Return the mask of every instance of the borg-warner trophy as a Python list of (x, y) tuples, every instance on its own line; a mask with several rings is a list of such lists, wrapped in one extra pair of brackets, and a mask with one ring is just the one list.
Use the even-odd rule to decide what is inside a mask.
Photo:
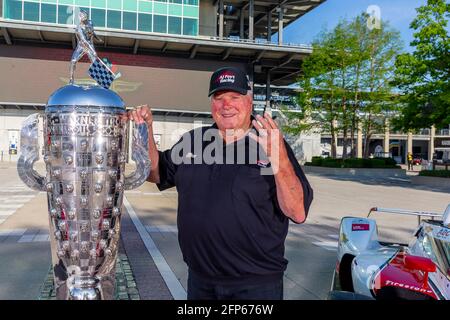
[[(136, 164), (136, 170), (130, 176), (125, 176), (125, 165), (128, 155), (127, 151), (129, 124), (123, 117), (126, 111), (123, 100), (104, 83), (96, 79), (101, 85), (82, 86), (71, 83), (57, 90), (50, 96), (43, 115), (33, 114), (24, 121), (21, 133), (21, 154), (17, 166), (19, 175), (25, 184), (33, 189), (47, 192), (53, 269), (57, 299), (89, 300), (106, 299), (114, 299), (115, 283), (115, 268), (119, 242), (121, 216), (124, 190), (136, 188), (146, 180), (150, 171), (150, 162), (148, 156), (148, 132), (145, 124), (134, 125), (132, 137), (132, 158)], [(40, 119), (43, 123), (44, 145), (44, 159), (46, 166), (46, 177), (41, 176), (33, 168), (34, 164), (39, 158), (38, 129)], [(89, 51), (89, 56), (97, 59), (93, 62), (102, 65), (95, 53)], [(105, 65), (105, 72), (110, 73), (110, 69)], [(77, 28), (77, 32), (84, 32), (82, 28)], [(92, 43), (87, 50), (93, 50)], [(88, 37), (82, 40), (92, 41)], [(80, 60), (75, 58), (72, 63)]]

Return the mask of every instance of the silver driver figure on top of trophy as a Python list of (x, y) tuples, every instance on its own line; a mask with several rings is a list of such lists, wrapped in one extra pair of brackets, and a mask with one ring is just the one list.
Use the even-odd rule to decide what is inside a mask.
[[(52, 261), (57, 299), (89, 300), (98, 299), (115, 299), (115, 267), (118, 250), (121, 215), (124, 190), (136, 188), (146, 181), (150, 170), (150, 161), (148, 157), (148, 133), (146, 125), (134, 125), (132, 148), (132, 158), (136, 164), (136, 171), (129, 176), (125, 176), (125, 166), (128, 156), (127, 147), (129, 123), (122, 118), (126, 112), (123, 100), (114, 92), (107, 89), (115, 77), (114, 73), (99, 59), (92, 44), (92, 38), (95, 34), (86, 13), (82, 13), (77, 31), (79, 42), (71, 62), (71, 80), (69, 84), (55, 91), (49, 98), (43, 115), (38, 113), (31, 115), (24, 120), (21, 132), (21, 153), (17, 167), (19, 176), (26, 185), (36, 190), (46, 191), (48, 202)], [(75, 85), (73, 79), (73, 73), (76, 63), (85, 52), (93, 60), (88, 72), (100, 85)], [(46, 166), (46, 177), (42, 176), (32, 168), (39, 157), (38, 130), (40, 119), (43, 123), (44, 141), (44, 159)]]
[(70, 67), (70, 84), (74, 84), (74, 74), (77, 62), (86, 54), (87, 54), (91, 62), (94, 63), (98, 56), (94, 48), (93, 41), (94, 38), (99, 41), (104, 42), (96, 34), (91, 20), (88, 19), (88, 14), (84, 11), (80, 9), (79, 18), (79, 24), (76, 28), (75, 31), (77, 42), (77, 46), (75, 50), (72, 55)]

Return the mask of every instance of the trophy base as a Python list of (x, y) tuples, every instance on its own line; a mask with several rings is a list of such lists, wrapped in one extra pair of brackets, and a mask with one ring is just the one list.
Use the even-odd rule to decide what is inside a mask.
[[(114, 295), (114, 300), (140, 300), (140, 296), (136, 286), (136, 282), (126, 255), (124, 254), (119, 254), (116, 264), (116, 281)], [(38, 298), (40, 300), (56, 300), (56, 291), (54, 285), (54, 281), (53, 268), (50, 266), (49, 272), (46, 279), (43, 284), (41, 288), (40, 294)]]

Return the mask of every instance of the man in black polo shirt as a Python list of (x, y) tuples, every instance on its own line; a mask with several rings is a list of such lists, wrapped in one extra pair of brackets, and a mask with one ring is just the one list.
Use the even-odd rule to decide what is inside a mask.
[[(313, 197), (313, 192), (289, 145), (285, 142), (275, 122), (269, 115), (252, 117), (253, 100), (246, 74), (237, 68), (222, 68), (213, 73), (210, 83), (211, 111), (215, 122), (212, 126), (195, 129), (185, 134), (169, 151), (158, 152), (154, 141), (150, 139), (151, 172), (148, 181), (156, 183), (160, 191), (175, 186), (178, 192), (178, 214), (177, 219), (179, 242), (184, 260), (189, 267), (188, 288), (188, 299), (283, 299), (283, 275), (288, 262), (284, 257), (284, 243), (287, 235), (289, 219), (296, 223), (304, 223)], [(151, 110), (146, 106), (141, 106), (129, 114), (130, 118), (138, 123), (148, 123), (149, 137), (153, 136)]]

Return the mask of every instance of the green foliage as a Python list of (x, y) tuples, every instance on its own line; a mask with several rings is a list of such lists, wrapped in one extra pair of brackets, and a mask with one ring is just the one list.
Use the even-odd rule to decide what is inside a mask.
[(422, 176), (438, 177), (445, 178), (450, 178), (450, 170), (424, 170), (419, 172), (419, 175)]
[(416, 9), (417, 15), (409, 27), (416, 31), (411, 46), (415, 48), (413, 53), (406, 53), (398, 56), (396, 62), (396, 76), (393, 84), (398, 86), (404, 94), (402, 100), (405, 106), (401, 111), (401, 116), (393, 122), (397, 129), (420, 129), (434, 125), (438, 128), (448, 127), (450, 123), (450, 86), (449, 82), (450, 76), (450, 44), (447, 24), (450, 13), (450, 3), (443, 0), (428, 0), (427, 4)]
[(337, 168), (400, 168), (392, 158), (375, 158), (371, 159), (369, 158), (365, 159), (359, 158), (353, 158), (343, 159), (329, 158), (313, 157), (311, 162), (305, 163), (305, 165), (310, 166), (332, 167)]

